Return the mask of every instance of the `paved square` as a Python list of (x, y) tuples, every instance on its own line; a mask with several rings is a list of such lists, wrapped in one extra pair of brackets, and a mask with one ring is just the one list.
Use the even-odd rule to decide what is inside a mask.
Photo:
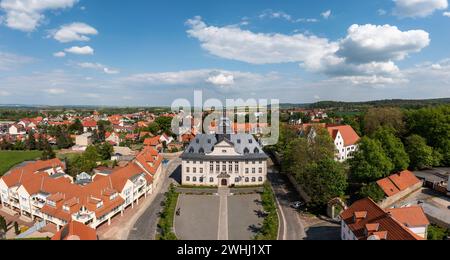
[(178, 202), (178, 206), (181, 210), (181, 216), (175, 216), (175, 232), (180, 240), (217, 240), (218, 236), (219, 206), (219, 196), (185, 195), (181, 194)]
[(251, 195), (239, 195), (228, 197), (229, 235), (229, 240), (251, 240), (256, 234), (256, 228), (261, 228), (264, 219), (258, 217), (258, 213), (262, 213), (263, 209), (259, 202), (261, 199), (259, 194), (253, 194)]
[(230, 240), (251, 240), (254, 236), (257, 229), (261, 227), (263, 220), (259, 215), (263, 209), (260, 203), (260, 195), (256, 194), (250, 195), (222, 196), (184, 195), (180, 195), (178, 206), (181, 210), (181, 216), (175, 216), (175, 230), (179, 239), (184, 240), (215, 240), (219, 239), (219, 225), (226, 225), (229, 227), (221, 226), (222, 233), (228, 230), (228, 234), (221, 234), (221, 238), (227, 237)]

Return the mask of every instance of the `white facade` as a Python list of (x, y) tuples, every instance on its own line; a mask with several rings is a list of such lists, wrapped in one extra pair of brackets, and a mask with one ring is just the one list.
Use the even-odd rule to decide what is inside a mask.
[(345, 141), (342, 136), (340, 132), (338, 132), (334, 141), (337, 150), (336, 159), (340, 162), (344, 162), (348, 160), (349, 159), (353, 158), (354, 153), (357, 151), (358, 146), (355, 144), (356, 145), (345, 146)]
[[(182, 166), (182, 184), (189, 186), (209, 186), (213, 187), (222, 186), (256, 186), (263, 185), (267, 179), (267, 159), (244, 159), (245, 157), (235, 151), (233, 145), (225, 141), (216, 144), (213, 152), (207, 154), (201, 159), (183, 159)], [(228, 157), (231, 159), (226, 159)]]

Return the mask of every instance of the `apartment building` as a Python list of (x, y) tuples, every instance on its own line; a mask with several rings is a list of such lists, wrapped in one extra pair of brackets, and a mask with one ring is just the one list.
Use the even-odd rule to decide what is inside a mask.
[(65, 165), (58, 159), (47, 161), (38, 161), (16, 169), (8, 173), (0, 179), (0, 195), (2, 207), (7, 207), (35, 221), (44, 221), (48, 224), (54, 224), (59, 229), (74, 221), (95, 229), (105, 223), (110, 224), (113, 217), (124, 213), (125, 208), (132, 207), (139, 203), (139, 199), (152, 193), (161, 172), (162, 157), (157, 152), (150, 149), (144, 149), (135, 160), (124, 167), (115, 169), (111, 171), (99, 172), (95, 174), (90, 182), (75, 183), (73, 179), (64, 173)]

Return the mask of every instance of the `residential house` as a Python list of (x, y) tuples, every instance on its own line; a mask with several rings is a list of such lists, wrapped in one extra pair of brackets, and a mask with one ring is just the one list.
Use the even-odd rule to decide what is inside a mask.
[(107, 132), (105, 135), (105, 140), (114, 146), (116, 146), (120, 145), (121, 141), (120, 135), (115, 132)]
[(365, 198), (356, 202), (341, 214), (341, 240), (422, 240), (426, 239), (423, 231), (429, 224), (428, 220), (423, 211), (416, 208), (406, 208), (398, 211), (394, 210), (386, 211), (369, 198)]
[(83, 128), (83, 130), (85, 133), (90, 132), (96, 130), (98, 130), (98, 126), (96, 121), (92, 120), (85, 120), (82, 122)]
[(75, 145), (81, 149), (83, 148), (87, 148), (89, 146), (93, 144), (93, 134), (91, 133), (85, 133), (81, 135), (77, 135), (75, 139)]
[(352, 127), (348, 125), (343, 126), (331, 126), (327, 127), (328, 132), (332, 138), (338, 152), (337, 151), (336, 157), (338, 161), (343, 162), (349, 159), (353, 158), (354, 153), (358, 150), (358, 143), (360, 139), (359, 135), (356, 133)]
[(405, 171), (395, 174), (383, 179), (377, 181), (378, 186), (383, 190), (386, 196), (384, 200), (379, 204), (383, 207), (386, 208), (394, 204), (401, 199), (420, 189), (423, 185), (423, 182), (416, 177), (411, 171), (405, 170)]

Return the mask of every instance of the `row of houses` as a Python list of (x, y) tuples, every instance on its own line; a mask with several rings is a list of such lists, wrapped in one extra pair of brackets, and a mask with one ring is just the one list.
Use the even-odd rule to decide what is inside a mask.
[(150, 148), (146, 148), (137, 155), (135, 159), (124, 167), (99, 170), (90, 178), (74, 181), (72, 177), (65, 174), (65, 165), (58, 159), (34, 162), (12, 170), (0, 179), (0, 197), (2, 206), (7, 207), (36, 222), (46, 221), (44, 223), (55, 225), (58, 230), (72, 222), (77, 222), (94, 229), (105, 223), (110, 224), (113, 217), (124, 213), (125, 209), (136, 205), (141, 197), (147, 197), (158, 186), (158, 182), (162, 173), (162, 156), (156, 151)]

